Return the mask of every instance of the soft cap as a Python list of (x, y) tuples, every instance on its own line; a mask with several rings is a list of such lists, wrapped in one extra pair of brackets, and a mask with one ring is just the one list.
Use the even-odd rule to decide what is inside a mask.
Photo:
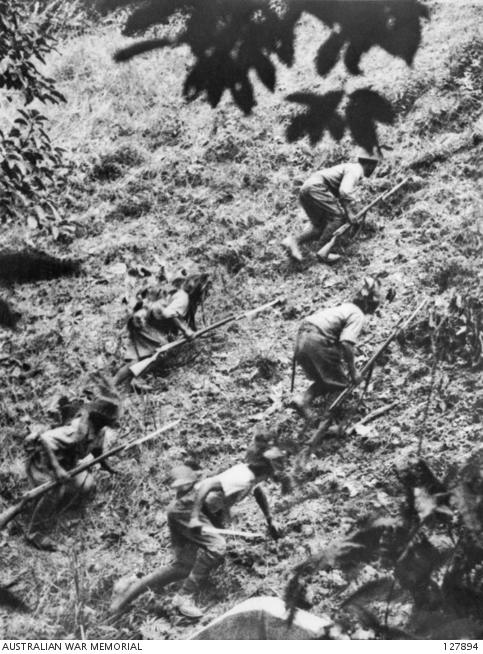
[(378, 154), (373, 154), (366, 151), (361, 151), (359, 155), (358, 156), (358, 160), (361, 161), (368, 161), (376, 163), (380, 161), (380, 158)]
[(175, 467), (171, 470), (171, 476), (172, 482), (170, 487), (175, 488), (182, 486), (186, 484), (193, 484), (197, 481), (198, 475), (193, 469), (188, 466), (184, 465), (180, 465)]

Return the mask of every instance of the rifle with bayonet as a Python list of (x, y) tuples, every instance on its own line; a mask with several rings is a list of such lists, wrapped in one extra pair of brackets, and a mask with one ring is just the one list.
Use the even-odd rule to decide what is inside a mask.
[(344, 390), (331, 405), (328, 412), (328, 416), (319, 427), (309, 443), (309, 447), (311, 451), (315, 450), (327, 432), (334, 419), (335, 412), (352, 393), (357, 386), (362, 382), (366, 374), (371, 371), (376, 361), (387, 348), (393, 340), (395, 340), (400, 333), (404, 331), (414, 318), (424, 307), (430, 298), (426, 298), (407, 319), (401, 318), (392, 332), (386, 340), (376, 351), (362, 369), (357, 383), (353, 382), (347, 386)]
[(150, 434), (127, 443), (121, 444), (111, 449), (97, 457), (81, 464), (67, 472), (67, 477), (65, 481), (55, 480), (48, 482), (25, 493), (16, 504), (2, 512), (0, 515), (0, 531), (17, 515), (21, 512), (26, 505), (42, 496), (46, 493), (62, 484), (67, 482), (78, 474), (87, 470), (93, 466), (118, 453), (132, 448), (156, 437), (179, 424), (179, 420), (170, 423)]
[(255, 309), (231, 315), (194, 333), (191, 339), (184, 338), (162, 346), (156, 350), (153, 355), (130, 366), (130, 370), (136, 378), (143, 373), (151, 364), (155, 362), (159, 355), (190, 342), (207, 334), (230, 322), (235, 322), (254, 315), (282, 302), (282, 297), (277, 299)]

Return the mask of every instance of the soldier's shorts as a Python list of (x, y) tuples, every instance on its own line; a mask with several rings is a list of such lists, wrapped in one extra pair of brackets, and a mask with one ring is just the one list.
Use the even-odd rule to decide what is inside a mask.
[[(191, 549), (202, 548), (220, 557), (224, 556), (226, 549), (226, 542), (222, 535), (211, 533), (201, 533), (191, 530), (186, 524), (184, 519), (180, 520), (173, 515), (168, 513), (168, 521), (173, 549), (177, 552), (187, 552)], [(203, 525), (213, 527), (212, 523), (204, 516), (201, 514), (200, 519)]]
[(320, 333), (316, 326), (303, 321), (296, 338), (294, 357), (296, 362), (301, 366), (308, 379), (318, 383), (324, 393), (342, 389), (347, 386), (348, 380), (343, 369), (342, 353), (339, 345), (328, 343)]
[(299, 199), (302, 206), (313, 226), (320, 231), (323, 237), (323, 243), (330, 241), (335, 231), (345, 223), (345, 216), (337, 199), (324, 184), (311, 182), (310, 179), (301, 187)]

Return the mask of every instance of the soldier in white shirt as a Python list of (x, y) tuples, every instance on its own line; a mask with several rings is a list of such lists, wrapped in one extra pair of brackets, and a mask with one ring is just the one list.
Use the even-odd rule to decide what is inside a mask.
[[(358, 162), (342, 164), (313, 173), (303, 185), (300, 192), (300, 202), (310, 221), (310, 225), (298, 236), (289, 235), (283, 242), (292, 257), (301, 262), (303, 258), (299, 245), (315, 240), (320, 240), (321, 248), (332, 239), (335, 232), (344, 222), (353, 220), (355, 213), (352, 207), (354, 200), (354, 191), (364, 177), (370, 177), (378, 163), (377, 155), (364, 154), (358, 157)], [(317, 255), (320, 260), (326, 263), (336, 262), (341, 256), (333, 254), (323, 255), (320, 249)]]
[(193, 601), (193, 596), (200, 590), (215, 568), (223, 561), (227, 543), (221, 534), (203, 531), (203, 527), (214, 528), (223, 528), (229, 518), (230, 508), (252, 492), (266, 519), (270, 536), (275, 539), (280, 538), (280, 531), (272, 517), (266, 495), (260, 484), (270, 478), (280, 481), (283, 490), (289, 490), (290, 480), (283, 472), (281, 462), (283, 454), (275, 444), (271, 433), (264, 433), (257, 436), (247, 451), (245, 462), (238, 464), (219, 474), (199, 481), (199, 474), (186, 465), (173, 469), (173, 486), (178, 494), (167, 510), (168, 523), (175, 559), (172, 564), (140, 579), (134, 579), (132, 584), (116, 593), (111, 606), (112, 614), (121, 611), (133, 600), (148, 589), (157, 592), (173, 581), (184, 580), (183, 585), (173, 600), (173, 604), (184, 616), (194, 619), (202, 618), (203, 612)]

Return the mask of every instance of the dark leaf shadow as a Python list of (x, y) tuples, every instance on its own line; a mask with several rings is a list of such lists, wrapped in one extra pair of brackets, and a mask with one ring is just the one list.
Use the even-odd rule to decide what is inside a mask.
[(194, 101), (205, 91), (209, 103), (212, 107), (216, 107), (220, 101), (224, 91), (229, 89), (235, 102), (245, 114), (250, 114), (255, 104), (255, 99), (252, 85), (248, 77), (248, 70), (240, 67), (235, 60), (224, 57), (223, 53), (215, 52), (210, 56), (200, 57), (189, 72), (184, 85), (183, 94), (188, 101)]
[(329, 73), (336, 64), (345, 41), (344, 36), (338, 32), (333, 31), (326, 41), (319, 48), (315, 61), (317, 73), (321, 76), (324, 76)]
[(334, 30), (319, 52), (316, 63), (319, 74), (324, 75), (332, 69), (336, 62), (344, 42), (349, 43), (343, 59), (349, 72), (354, 75), (361, 74), (360, 65), (360, 58), (374, 46), (379, 46), (393, 56), (401, 58), (410, 66), (421, 42), (421, 20), (429, 18), (428, 9), (417, 0), (346, 0), (326, 0), (322, 2), (315, 0), (292, 0), (298, 4), (300, 10), (312, 14), (327, 26)]
[(321, 140), (326, 129), (335, 140), (340, 140), (344, 134), (345, 128), (344, 120), (336, 111), (337, 108), (344, 94), (343, 91), (330, 91), (324, 95), (320, 95), (308, 93), (296, 93), (289, 95), (286, 99), (291, 102), (296, 102), (307, 106), (306, 111), (293, 117), (286, 131), (287, 140), (291, 143), (308, 136), (311, 145), (314, 145)]
[[(273, 92), (276, 85), (276, 60), (288, 66), (293, 65), (296, 28), (304, 13), (313, 15), (331, 29), (331, 34), (320, 47), (315, 60), (316, 70), (321, 77), (327, 75), (343, 56), (348, 71), (354, 75), (361, 74), (360, 63), (362, 55), (374, 46), (379, 46), (410, 65), (421, 42), (421, 20), (428, 17), (427, 9), (417, 0), (289, 0), (279, 3), (267, 0), (100, 0), (106, 11), (122, 7), (132, 7), (123, 34), (131, 36), (141, 33), (156, 25), (166, 25), (171, 32), (159, 38), (136, 43), (116, 53), (115, 61), (123, 61), (149, 50), (184, 44), (190, 48), (194, 61), (185, 79), (184, 94), (188, 100), (204, 94), (212, 107), (217, 106), (225, 90), (230, 92), (234, 101), (245, 114), (249, 114), (256, 103), (254, 88), (250, 80), (250, 72), (254, 71), (264, 86)], [(289, 132), (294, 140), (307, 133), (312, 143), (316, 143), (327, 128), (336, 139), (342, 137), (345, 122), (330, 109), (335, 96), (327, 94), (326, 103), (319, 107), (317, 103), (302, 116), (293, 120)], [(177, 24), (178, 34), (173, 37), (172, 26)]]
[(127, 47), (117, 50), (114, 55), (114, 61), (118, 63), (126, 61), (136, 56), (156, 49), (160, 49), (166, 47), (171, 47), (180, 43), (180, 39), (159, 38), (153, 39), (138, 41)]
[(179, 0), (151, 0), (151, 2), (143, 3), (137, 8), (136, 8), (128, 18), (124, 27), (123, 34), (127, 36), (132, 36), (143, 32), (152, 25), (164, 23), (168, 18), (181, 10), (185, 4)]
[(377, 133), (377, 122), (388, 124), (394, 124), (395, 113), (393, 108), (389, 101), (376, 92), (369, 89), (361, 89), (352, 93), (349, 97), (349, 101), (346, 110), (346, 117), (347, 123), (355, 142), (366, 150), (370, 152), (379, 147)]

